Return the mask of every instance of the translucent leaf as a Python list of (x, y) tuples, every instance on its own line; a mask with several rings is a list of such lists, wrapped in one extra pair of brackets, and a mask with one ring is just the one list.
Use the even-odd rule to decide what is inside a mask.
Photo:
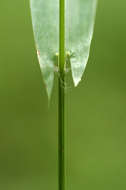
[[(70, 61), (72, 72), (72, 74), (75, 86), (77, 86), (81, 79), (88, 60), (90, 48), (93, 32), (94, 21), (96, 8), (96, 0), (65, 0), (66, 6), (66, 23), (65, 27), (66, 35), (66, 51), (70, 51)], [(33, 27), (35, 39), (37, 52), (40, 65), (46, 87), (49, 98), (50, 97), (53, 85), (54, 77), (54, 73), (55, 67), (54, 58), (56, 53), (59, 52), (59, 0), (30, 0)]]
[(59, 0), (30, 0), (33, 28), (36, 46), (37, 52), (41, 70), (42, 71), (43, 77), (46, 87), (48, 95), (48, 97), (50, 97), (52, 90), (54, 79), (54, 58), (55, 54), (59, 51)]
[(96, 8), (97, 1), (95, 0), (66, 0), (66, 49), (71, 52), (71, 64), (72, 74), (75, 86), (77, 86), (81, 79), (87, 63), (89, 55), (91, 41), (92, 39), (94, 23)]

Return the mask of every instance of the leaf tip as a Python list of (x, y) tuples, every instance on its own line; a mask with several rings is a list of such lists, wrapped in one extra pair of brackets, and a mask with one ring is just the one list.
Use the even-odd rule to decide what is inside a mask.
[(81, 78), (74, 78), (74, 86), (77, 87), (81, 80)]

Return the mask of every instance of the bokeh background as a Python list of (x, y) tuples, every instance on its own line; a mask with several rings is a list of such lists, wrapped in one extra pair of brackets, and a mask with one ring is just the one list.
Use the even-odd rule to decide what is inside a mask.
[[(118, 1), (112, 0), (99, 0), (94, 37), (92, 43), (90, 58), (82, 81), (76, 89), (72, 87), (67, 89), (66, 107), (67, 113), (66, 119), (67, 161), (67, 189), (72, 190), (93, 190), (118, 190), (126, 189), (126, 10), (126, 2), (122, 0)], [(5, 0), (1, 0), (0, 3), (0, 190), (57, 190), (57, 81), (55, 85), (50, 106), (48, 108), (48, 102), (38, 63), (35, 49), (30, 16), (29, 1), (23, 0)]]

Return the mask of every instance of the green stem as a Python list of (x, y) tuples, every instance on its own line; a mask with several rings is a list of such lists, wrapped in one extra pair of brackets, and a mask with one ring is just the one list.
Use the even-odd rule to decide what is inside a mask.
[(65, 138), (64, 121), (64, 112), (65, 108), (64, 105), (65, 103), (64, 88), (63, 89), (61, 82), (62, 84), (60, 77), (59, 79), (59, 106), (58, 110), (59, 114), (59, 127), (58, 136), (59, 140), (58, 145), (59, 146), (58, 149), (59, 153), (58, 157), (59, 161), (59, 190), (65, 190)]
[(59, 164), (58, 169), (59, 167), (58, 173), (58, 177), (59, 177), (58, 181), (59, 185), (59, 190), (65, 190), (65, 116), (65, 93), (64, 89), (65, 77), (64, 69), (65, 65), (65, 0), (59, 0), (60, 6), (59, 18), (60, 22), (59, 29), (60, 33), (59, 31), (59, 75), (60, 73), (58, 84), (59, 93), (58, 112), (59, 113), (58, 117), (59, 121), (58, 125), (58, 160)]
[(59, 15), (60, 15), (59, 18), (59, 32), (60, 30), (59, 35), (59, 63), (60, 71), (63, 72), (64, 72), (65, 58), (65, 0), (59, 0), (60, 2), (60, 7), (59, 12), (60, 10)]

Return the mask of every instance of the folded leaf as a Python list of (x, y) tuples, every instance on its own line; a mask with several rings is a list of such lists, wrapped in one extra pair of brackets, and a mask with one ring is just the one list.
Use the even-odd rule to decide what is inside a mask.
[(33, 28), (35, 40), (40, 67), (42, 72), (43, 77), (46, 87), (49, 99), (51, 94), (54, 80), (54, 58), (55, 54), (59, 51), (59, 0), (30, 0)]
[[(94, 23), (96, 8), (97, 0), (66, 0), (66, 14), (65, 12), (66, 18), (66, 22), (65, 27), (66, 37), (65, 42), (66, 52), (69, 51), (70, 53), (70, 60), (72, 72), (73, 80), (76, 87), (80, 82), (86, 66), (88, 60), (93, 32)], [(54, 80), (54, 72), (55, 68), (54, 57), (57, 52), (59, 52), (59, 0), (30, 0), (33, 28), (35, 39), (38, 57), (41, 69), (49, 98), (51, 94)]]
[(88, 60), (90, 48), (93, 32), (95, 16), (97, 0), (66, 0), (66, 47), (69, 52), (70, 50), (71, 56), (71, 60), (70, 58), (71, 64), (72, 74), (75, 86), (77, 86), (79, 82), (80, 82), (84, 71)]

